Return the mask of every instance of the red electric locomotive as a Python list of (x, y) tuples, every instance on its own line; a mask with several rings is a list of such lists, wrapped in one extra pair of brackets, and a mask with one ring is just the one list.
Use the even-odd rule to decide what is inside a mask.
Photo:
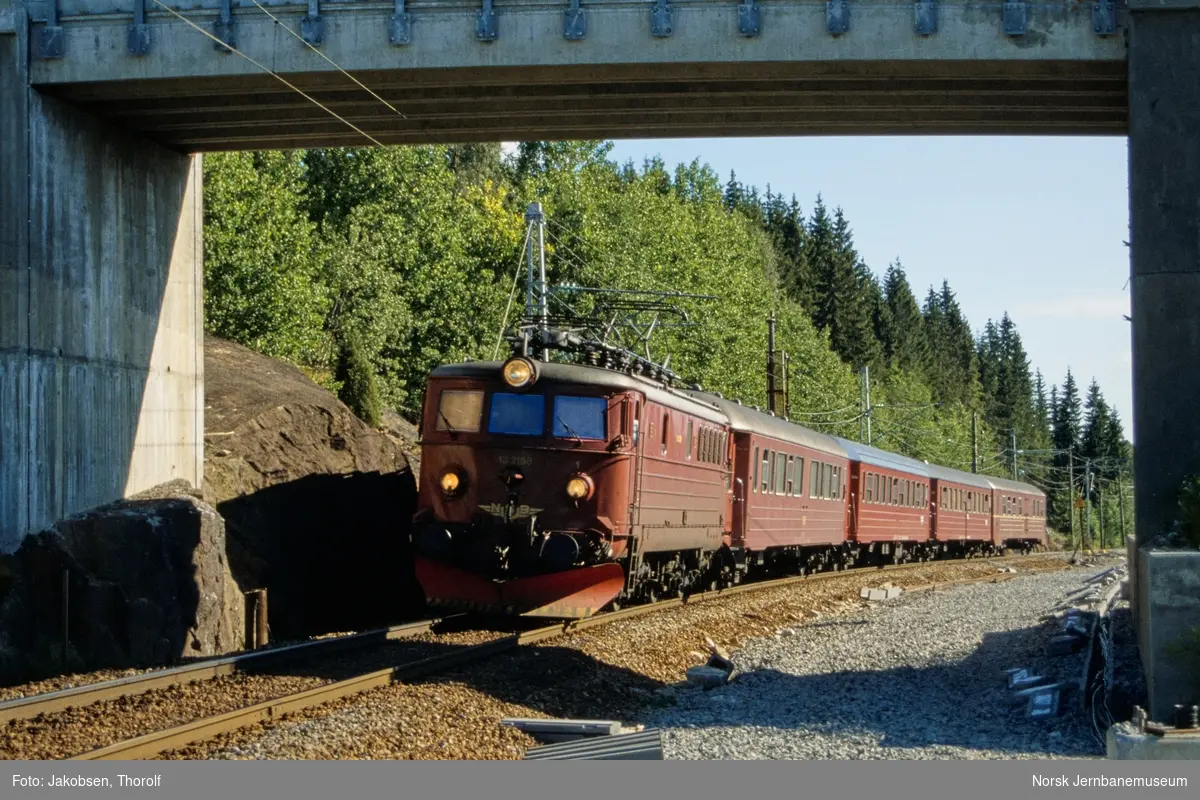
[(644, 601), (732, 584), (753, 573), (779, 574), (1017, 548), (1027, 550), (1045, 543), (1045, 494), (1028, 484), (960, 472), (819, 433), (700, 390), (680, 390), (632, 371), (539, 361), (520, 355), (507, 361), (440, 366), (429, 377), (422, 423), (422, 471), (413, 533), (417, 576), (431, 604), (555, 618), (585, 617), (610, 604)]
[(725, 544), (731, 505), (729, 443), (723, 415), (714, 406), (645, 378), (594, 367), (542, 362), (518, 356), (505, 363), (468, 363), (437, 368), (429, 379), (422, 425), (422, 468), (414, 536), (417, 576), (430, 602), (536, 616), (572, 618), (590, 615), (621, 595), (647, 599), (689, 587), (710, 573), (712, 554)]

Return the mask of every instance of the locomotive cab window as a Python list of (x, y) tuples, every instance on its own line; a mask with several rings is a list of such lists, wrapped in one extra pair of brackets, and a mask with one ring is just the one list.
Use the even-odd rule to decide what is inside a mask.
[(534, 436), (540, 435), (544, 432), (545, 410), (545, 399), (543, 395), (527, 394), (495, 393), (492, 397), (488, 431), (495, 434)]
[(605, 398), (560, 395), (554, 398), (554, 413), (553, 428), (555, 437), (562, 438), (600, 440), (606, 439), (606, 421), (608, 402)]
[(439, 431), (460, 432), (479, 432), (482, 414), (484, 395), (483, 391), (443, 390), (439, 398), (438, 415), (435, 428)]

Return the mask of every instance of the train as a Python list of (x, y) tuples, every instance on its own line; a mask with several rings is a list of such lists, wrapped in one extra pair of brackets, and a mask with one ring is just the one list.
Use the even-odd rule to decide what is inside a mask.
[(518, 353), (508, 360), (440, 365), (428, 377), (420, 427), (422, 466), (412, 530), (415, 575), (430, 606), (566, 620), (586, 617), (611, 608), (717, 589), (760, 578), (871, 565), (1042, 549), (1047, 544), (1045, 492), (1031, 484), (947, 468), (816, 431), (715, 393), (677, 386), (637, 371), (540, 360)]

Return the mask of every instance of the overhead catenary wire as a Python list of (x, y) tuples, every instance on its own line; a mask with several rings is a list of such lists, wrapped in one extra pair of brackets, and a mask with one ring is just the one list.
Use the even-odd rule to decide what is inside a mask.
[(256, 0), (250, 1), (278, 25), (282, 27), (311, 50), (360, 87), (396, 114), (403, 119), (407, 119), (395, 106), (372, 90), (331, 59), (274, 15), (265, 7)]
[(383, 143), (296, 86), (275, 71), (201, 27), (176, 10), (168, 6), (160, 0), (151, 0), (157, 5), (216, 43), (245, 59), (266, 73), (274, 77), (290, 89), (303, 97), (377, 146), (384, 147)]

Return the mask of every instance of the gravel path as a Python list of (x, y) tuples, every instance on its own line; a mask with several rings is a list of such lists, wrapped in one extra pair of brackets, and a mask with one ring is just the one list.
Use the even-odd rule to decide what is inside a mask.
[[(1063, 569), (1061, 556), (1044, 556), (990, 561), (944, 562), (876, 575), (849, 575), (722, 598), (616, 623), (564, 637), (475, 664), (426, 682), (390, 686), (289, 715), (270, 725), (260, 725), (166, 754), (166, 758), (275, 759), (332, 758), (398, 758), (519, 759), (533, 739), (498, 724), (501, 717), (586, 717), (638, 722), (652, 709), (669, 701), (670, 685), (681, 680), (707, 636), (731, 649), (790, 625), (803, 630), (858, 614), (869, 605), (858, 597), (859, 588), (886, 580), (901, 586), (915, 586), (943, 580), (996, 575), (998, 563), (1014, 564), (1022, 571)], [(982, 597), (1003, 587), (1001, 583), (978, 587)]]
[(663, 729), (667, 759), (977, 759), (1102, 757), (1103, 752), (1080, 711), (1055, 720), (1035, 722), (1024, 718), (1024, 707), (1009, 704), (1005, 668), (1028, 667), (1041, 674), (1077, 678), (1083, 656), (1045, 656), (1045, 641), (1058, 630), (1057, 623), (1039, 619), (1105, 565), (1022, 575), (1004, 583), (963, 586), (933, 593), (907, 595), (835, 620), (785, 630), (777, 637), (752, 640), (732, 657), (738, 669), (730, 685), (710, 691), (689, 688), (677, 691), (674, 705), (645, 715), (637, 721)]

